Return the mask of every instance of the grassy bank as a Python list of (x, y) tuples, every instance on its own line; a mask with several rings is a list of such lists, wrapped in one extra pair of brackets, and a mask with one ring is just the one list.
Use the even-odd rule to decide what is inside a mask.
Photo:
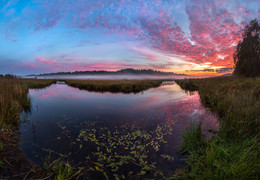
[(65, 80), (66, 84), (73, 87), (90, 91), (101, 92), (109, 92), (116, 93), (120, 92), (125, 93), (136, 93), (141, 92), (154, 87), (159, 87), (163, 80)]
[(20, 118), (20, 113), (22, 110), (29, 111), (30, 109), (30, 100), (28, 96), (29, 88), (42, 88), (50, 85), (55, 81), (49, 80), (44, 80), (20, 79), (0, 79), (0, 128), (1, 126), (0, 135), (0, 170), (1, 178), (9, 178), (18, 179), (26, 176), (28, 171), (31, 176), (33, 172), (29, 172), (33, 169), (37, 169), (23, 154), (19, 146), (19, 134), (18, 130)]
[(28, 179), (32, 178), (49, 179), (72, 179), (79, 174), (79, 171), (75, 170), (68, 164), (61, 161), (61, 159), (52, 162), (46, 161), (45, 166), (41, 167), (31, 162), (27, 158), (22, 152), (21, 148), (19, 146), (19, 132), (18, 130), (20, 118), (20, 113), (22, 110), (29, 111), (30, 109), (30, 100), (28, 96), (29, 88), (43, 88), (48, 86), (56, 82), (56, 80), (46, 80), (24, 79), (17, 79), (0, 79), (0, 179)]
[(30, 108), (30, 100), (28, 96), (29, 88), (43, 88), (48, 86), (57, 81), (52, 80), (44, 80), (24, 79), (0, 79), (0, 85), (1, 83), (0, 90), (0, 127), (2, 127), (9, 128), (17, 126), (19, 123), (21, 110), (29, 110)]
[(175, 81), (185, 90), (198, 90), (202, 103), (220, 116), (221, 120), (218, 135), (210, 140), (206, 140), (203, 136), (201, 132), (200, 126), (195, 127), (186, 133), (184, 137), (185, 142), (182, 148), (182, 152), (187, 153), (188, 158), (187, 163), (190, 166), (180, 175), (174, 177), (177, 179), (259, 179), (259, 162), (259, 141), (260, 129), (259, 125), (260, 115), (260, 78), (247, 78), (225, 77), (221, 77), (219, 78), (185, 80), (181, 80)]
[[(62, 161), (63, 157), (56, 160), (47, 159), (43, 168), (31, 162), (26, 157), (19, 146), (20, 137), (19, 132), (20, 115), (21, 111), (30, 111), (31, 102), (28, 96), (29, 88), (44, 88), (56, 82), (56, 80), (30, 79), (19, 79), (15, 78), (10, 79), (4, 78), (0, 79), (0, 146), (0, 178), (9, 179), (20, 179), (39, 178), (43, 179), (47, 178), (52, 179), (73, 179), (80, 175), (81, 169), (76, 169), (70, 166), (69, 164)], [(66, 80), (66, 83), (70, 86), (91, 91), (104, 92), (112, 92), (135, 93), (143, 91), (153, 87), (159, 87), (163, 80)]]

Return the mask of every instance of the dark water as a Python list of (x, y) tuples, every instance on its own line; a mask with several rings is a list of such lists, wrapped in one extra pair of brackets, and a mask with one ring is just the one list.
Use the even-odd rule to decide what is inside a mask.
[(184, 166), (183, 157), (176, 153), (182, 141), (181, 136), (192, 123), (201, 121), (203, 130), (206, 134), (207, 129), (218, 129), (218, 121), (215, 116), (201, 105), (198, 93), (190, 94), (185, 94), (175, 82), (168, 82), (157, 88), (150, 89), (142, 93), (134, 94), (126, 94), (98, 93), (85, 91), (70, 87), (64, 84), (55, 84), (47, 88), (39, 90), (31, 89), (28, 95), (31, 97), (32, 107), (31, 114), (22, 114), (22, 122), (20, 127), (21, 137), (21, 147), (24, 153), (33, 161), (37, 163), (42, 163), (48, 155), (47, 149), (54, 151), (52, 158), (54, 159), (60, 157), (56, 153), (68, 155), (68, 159), (73, 165), (83, 167), (93, 174), (96, 172), (106, 172), (107, 176), (123, 175), (126, 177), (135, 175), (144, 176), (149, 176), (157, 171), (167, 174), (167, 172), (172, 172), (176, 169)]

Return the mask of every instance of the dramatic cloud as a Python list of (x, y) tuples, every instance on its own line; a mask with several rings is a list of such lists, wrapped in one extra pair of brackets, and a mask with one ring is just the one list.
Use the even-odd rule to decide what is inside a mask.
[[(198, 71), (210, 73), (225, 73), (233, 68), (233, 55), (236, 45), (240, 39), (243, 28), (251, 19), (260, 17), (259, 1), (253, 0), (245, 2), (244, 1), (218, 0), (187, 0), (183, 1), (171, 0), (119, 0), (115, 1), (109, 0), (86, 1), (76, 0), (46, 0), (30, 1), (25, 5), (21, 5), (20, 1), (11, 0), (2, 2), (0, 10), (6, 17), (6, 40), (23, 42), (21, 32), (28, 32), (34, 39), (29, 42), (37, 41), (41, 43), (37, 47), (36, 52), (44, 51), (45, 52), (34, 56), (37, 63), (33, 62), (27, 63), (30, 67), (37, 67), (41, 64), (52, 70), (76, 69), (80, 68), (105, 69), (109, 68), (113, 69), (142, 64), (136, 67), (158, 68), (162, 67), (167, 69), (167, 65), (173, 66), (173, 65), (186, 63), (185, 69), (181, 69), (184, 73), (187, 68), (189, 72), (193, 72)], [(128, 53), (133, 53), (134, 58), (127, 63), (124, 59), (130, 59), (124, 55), (119, 51), (111, 58), (111, 62), (100, 63), (100, 58), (98, 62), (89, 61), (89, 51), (82, 49), (87, 46), (101, 46), (112, 40), (106, 40), (97, 42), (98, 36), (110, 37), (115, 36), (118, 40), (123, 39), (128, 43), (133, 45), (128, 47)], [(75, 50), (71, 53), (82, 54), (78, 58), (76, 54), (74, 58), (82, 59), (83, 51), (85, 54), (85, 62), (80, 62), (75, 65), (72, 61), (69, 63), (64, 63), (62, 58), (55, 60), (53, 53), (54, 50), (62, 53), (62, 46), (58, 43), (62, 38), (67, 38), (73, 42), (68, 41)], [(195, 66), (201, 70), (189, 71)], [(18, 29), (19, 23), (23, 25), (24, 29)], [(58, 36), (66, 31), (68, 36)], [(45, 47), (55, 47), (47, 51)], [(45, 39), (41, 39), (42, 36), (50, 38)], [(41, 57), (54, 57), (52, 58), (39, 58)], [(106, 54), (103, 59), (108, 59)], [(48, 46), (43, 44), (49, 42)], [(122, 57), (120, 62), (118, 56)], [(138, 58), (141, 63), (138, 63)], [(45, 33), (49, 35), (44, 36)]]

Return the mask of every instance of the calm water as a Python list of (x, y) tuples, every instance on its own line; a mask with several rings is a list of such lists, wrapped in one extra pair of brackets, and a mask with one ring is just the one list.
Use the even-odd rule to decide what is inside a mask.
[[(70, 87), (64, 84), (55, 84), (40, 90), (30, 89), (29, 94), (32, 103), (31, 114), (21, 114), (22, 120), (20, 128), (21, 136), (21, 147), (24, 153), (33, 161), (37, 163), (42, 163), (48, 154), (45, 149), (49, 149), (60, 154), (68, 155), (68, 158), (73, 165), (84, 167), (89, 170), (90, 174), (99, 171), (107, 172), (108, 176), (115, 174), (127, 176), (132, 176), (137, 174), (147, 176), (157, 170), (167, 173), (183, 166), (184, 164), (182, 156), (176, 153), (182, 141), (181, 136), (192, 123), (201, 121), (203, 130), (206, 134), (207, 129), (218, 129), (218, 121), (215, 116), (201, 105), (198, 93), (190, 94), (185, 94), (175, 82), (167, 82), (157, 88), (150, 89), (142, 93), (134, 94), (126, 94), (98, 93), (85, 91)], [(54, 153), (52, 155), (53, 159), (58, 158), (60, 156)]]

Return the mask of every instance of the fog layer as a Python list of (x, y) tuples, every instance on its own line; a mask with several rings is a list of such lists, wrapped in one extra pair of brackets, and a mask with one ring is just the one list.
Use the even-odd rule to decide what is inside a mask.
[(187, 76), (179, 75), (165, 75), (161, 76), (155, 75), (135, 75), (129, 74), (127, 75), (55, 75), (37, 76), (27, 76), (24, 78), (29, 78), (48, 79), (80, 79), (99, 80), (124, 80), (122, 79), (136, 80), (155, 79), (182, 79), (187, 78)]

